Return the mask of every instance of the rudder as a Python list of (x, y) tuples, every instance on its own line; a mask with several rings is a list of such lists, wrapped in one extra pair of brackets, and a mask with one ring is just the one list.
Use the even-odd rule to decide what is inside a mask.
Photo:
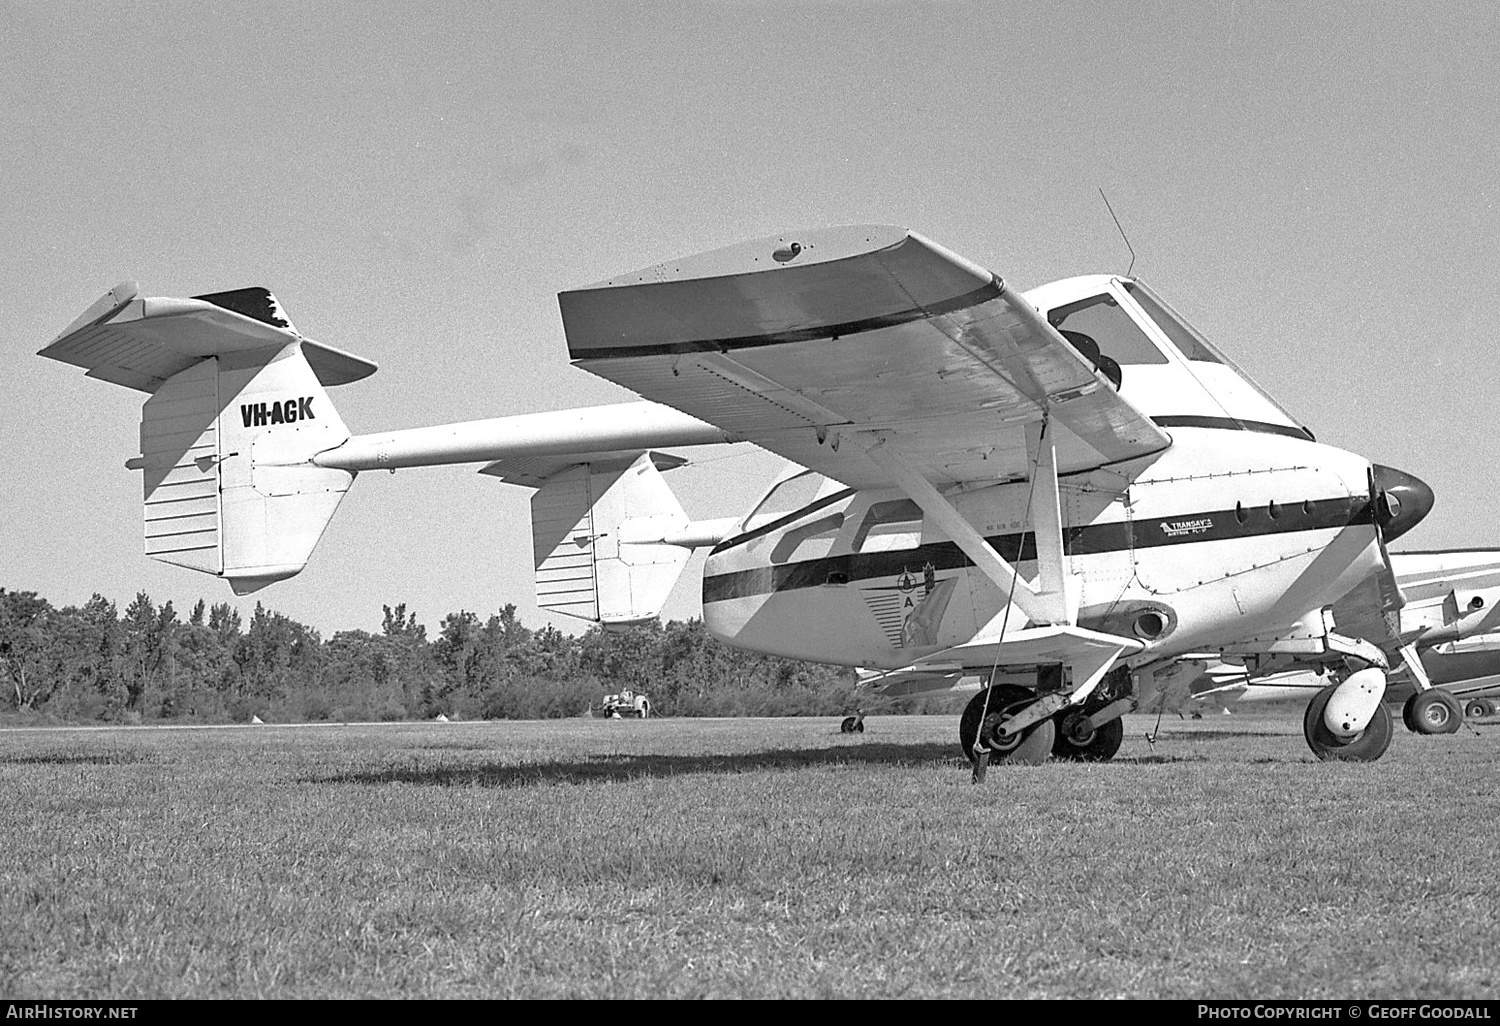
[(343, 443), (350, 435), (297, 344), (280, 349), (239, 352), (208, 358), (168, 379), (144, 405), (141, 434), (146, 551), (152, 558), (224, 577), (237, 594), (246, 594), (301, 571), (355, 476), (353, 472), (314, 466), (312, 456)]

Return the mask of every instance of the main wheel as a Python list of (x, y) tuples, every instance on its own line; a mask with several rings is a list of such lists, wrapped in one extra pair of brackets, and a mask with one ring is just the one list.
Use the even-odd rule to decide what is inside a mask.
[(1469, 718), (1478, 719), (1490, 715), (1490, 707), (1486, 701), (1479, 699), (1469, 700), (1466, 709), (1466, 713)]
[(842, 721), (840, 727), (841, 732), (846, 734), (855, 732), (858, 719), (854, 716), (849, 716)]
[(982, 737), (990, 753), (988, 762), (1033, 765), (1046, 761), (1051, 752), (1055, 737), (1055, 729), (1051, 719), (1044, 720), (1017, 734), (1002, 738), (997, 731), (1008, 716), (1030, 704), (1036, 697), (1032, 691), (1019, 685), (999, 684), (989, 689), (988, 705), (986, 709), (986, 691), (982, 691), (969, 702), (960, 721), (960, 741), (962, 750), (971, 763), (976, 762), (975, 744)]
[(1387, 751), (1392, 737), (1392, 719), (1383, 702), (1379, 704), (1366, 729), (1354, 738), (1345, 740), (1332, 733), (1324, 722), (1324, 711), (1338, 685), (1334, 684), (1319, 690), (1310, 702), (1304, 714), (1304, 735), (1311, 750), (1318, 759), (1325, 761), (1376, 761)]
[(1056, 717), (1056, 737), (1052, 747), (1052, 753), (1055, 757), (1080, 761), (1109, 761), (1118, 752), (1123, 740), (1123, 720), (1117, 718), (1097, 728), (1090, 728), (1087, 723), (1087, 716), (1079, 710), (1070, 710)]
[(1417, 693), (1408, 703), (1409, 717), (1419, 734), (1440, 734), (1453, 733), (1459, 729), (1462, 719), (1462, 712), (1457, 701), (1449, 692), (1437, 688)]

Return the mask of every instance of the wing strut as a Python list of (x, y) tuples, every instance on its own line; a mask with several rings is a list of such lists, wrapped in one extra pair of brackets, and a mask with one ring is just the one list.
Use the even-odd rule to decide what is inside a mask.
[(1426, 672), (1414, 643), (1409, 642), (1400, 646), (1399, 651), (1405, 665), (1419, 691), (1431, 690), (1433, 686)]
[(1013, 602), (1033, 623), (1072, 626), (1076, 623), (1076, 608), (1067, 599), (1067, 571), (1063, 551), (1054, 446), (1043, 425), (1041, 430), (1028, 431), (1028, 449), (1035, 439), (1037, 509), (1033, 516), (1033, 530), (1036, 537), (1039, 568), (1037, 585), (1026, 581), (922, 474), (915, 470), (902, 455), (886, 444), (884, 436), (862, 433), (857, 436), (871, 461), (881, 468), (922, 509), (1004, 594), (1013, 592)]
[(1067, 587), (1071, 578), (1064, 549), (1055, 449), (1050, 428), (1050, 418), (1046, 417), (1041, 421), (1029, 424), (1025, 428), (1028, 460), (1034, 476), (1031, 517), (1038, 562), (1036, 593), (1060, 617), (1046, 622), (1076, 625), (1078, 592)]

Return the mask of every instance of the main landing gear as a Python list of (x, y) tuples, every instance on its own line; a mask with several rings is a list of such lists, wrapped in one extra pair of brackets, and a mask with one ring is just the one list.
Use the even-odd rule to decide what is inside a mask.
[(1123, 713), (1133, 707), (1131, 676), (1122, 666), (1111, 672), (1081, 705), (1066, 705), (1051, 715), (1013, 733), (1004, 732), (1005, 723), (1040, 700), (1056, 701), (1061, 693), (1047, 683), (1061, 684), (1060, 676), (1046, 676), (1037, 690), (1011, 683), (997, 683), (971, 699), (960, 720), (960, 745), (975, 768), (975, 781), (982, 779), (984, 769), (991, 763), (1034, 765), (1053, 757), (1077, 761), (1100, 762), (1114, 758), (1124, 738)]
[(1088, 716), (1078, 709), (1061, 713), (1056, 719), (1056, 736), (1051, 753), (1058, 758), (1090, 762), (1109, 761), (1118, 751), (1124, 738), (1124, 725), (1122, 719), (1117, 718), (1097, 727), (1092, 726)]
[(1011, 684), (996, 684), (976, 695), (968, 704), (960, 720), (960, 743), (966, 757), (978, 767), (982, 762), (1035, 765), (1045, 761), (1051, 753), (1056, 734), (1053, 719), (1045, 719), (1014, 734), (1005, 735), (1000, 732), (1004, 722), (1036, 700), (1036, 694), (1023, 686)]

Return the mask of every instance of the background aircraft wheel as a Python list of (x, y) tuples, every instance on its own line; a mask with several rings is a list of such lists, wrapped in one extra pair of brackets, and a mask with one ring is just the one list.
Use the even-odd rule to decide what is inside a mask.
[(1324, 711), (1338, 685), (1330, 685), (1317, 692), (1304, 713), (1304, 735), (1310, 748), (1318, 759), (1326, 761), (1377, 761), (1389, 747), (1392, 734), (1391, 716), (1383, 703), (1379, 704), (1365, 730), (1354, 738), (1346, 741), (1331, 732), (1324, 722)]
[(1115, 755), (1122, 744), (1124, 731), (1123, 719), (1115, 719), (1095, 729), (1090, 729), (1086, 724), (1086, 715), (1074, 709), (1056, 718), (1056, 737), (1052, 747), (1052, 753), (1055, 757), (1083, 761), (1107, 761)]
[(856, 731), (857, 718), (854, 716), (849, 716), (842, 721), (840, 728), (842, 733), (852, 733)]
[(1051, 719), (1044, 720), (1019, 734), (1000, 739), (995, 733), (1007, 714), (1032, 702), (1036, 696), (1032, 691), (1019, 685), (999, 684), (989, 689), (988, 714), (984, 713), (986, 691), (982, 691), (968, 703), (960, 722), (960, 743), (966, 757), (975, 762), (974, 745), (982, 733), (990, 753), (990, 764), (1003, 763), (1034, 765), (1045, 761), (1051, 753), (1056, 731)]
[(1487, 703), (1481, 700), (1472, 700), (1467, 704), (1466, 713), (1469, 718), (1477, 719), (1489, 715), (1490, 711)]
[(1402, 720), (1408, 731), (1415, 733), (1420, 733), (1421, 731), (1413, 716), (1413, 706), (1419, 693), (1414, 694), (1407, 699), (1403, 705), (1402, 710)]
[(1418, 693), (1409, 702), (1410, 718), (1417, 732), (1424, 734), (1444, 734), (1456, 732), (1461, 725), (1462, 713), (1455, 698), (1446, 691), (1433, 689)]

